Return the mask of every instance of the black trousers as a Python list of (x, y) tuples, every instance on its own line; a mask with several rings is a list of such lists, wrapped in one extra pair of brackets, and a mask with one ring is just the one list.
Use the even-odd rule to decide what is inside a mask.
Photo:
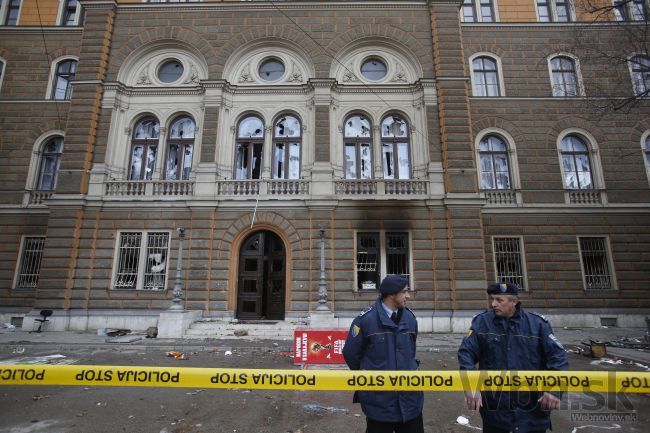
[(404, 423), (399, 422), (395, 423), (391, 422), (384, 422), (373, 420), (367, 417), (367, 428), (366, 433), (424, 433), (423, 420), (422, 413), (417, 417)]
[[(505, 429), (501, 429), (496, 427), (485, 425), (483, 427), (483, 433), (510, 433), (510, 430)], [(527, 433), (546, 433), (546, 430), (541, 430), (537, 431), (533, 431)]]

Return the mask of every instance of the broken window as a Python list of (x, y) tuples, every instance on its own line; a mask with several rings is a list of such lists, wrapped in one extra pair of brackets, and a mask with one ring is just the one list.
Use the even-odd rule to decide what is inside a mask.
[(402, 275), (410, 280), (410, 255), (409, 234), (405, 232), (359, 232), (356, 236), (356, 278), (357, 290), (376, 290), (379, 286), (382, 276), (389, 275)]
[(174, 121), (171, 126), (168, 140), (169, 148), (167, 159), (165, 178), (171, 180), (188, 180), (191, 172), (193, 148), (195, 135), (195, 122), (189, 117), (182, 117)]
[(606, 238), (602, 237), (580, 237), (579, 240), (580, 253), (583, 272), (583, 278), (586, 289), (613, 289), (614, 287), (609, 258)]
[(496, 281), (503, 281), (515, 284), (521, 289), (526, 289), (521, 239), (516, 237), (499, 237), (493, 239)]
[(159, 136), (159, 123), (157, 119), (153, 118), (146, 118), (138, 123), (135, 127), (132, 142), (131, 160), (129, 176), (129, 180), (151, 180), (155, 169), (157, 151)]
[(371, 145), (372, 141), (371, 132), (371, 126), (369, 120), (360, 115), (355, 115), (350, 117), (345, 121), (344, 136), (344, 162), (345, 178), (350, 179), (371, 179), (373, 170), (372, 165), (372, 158)]
[(113, 288), (118, 289), (145, 290), (164, 290), (166, 281), (169, 246), (169, 232), (121, 232), (119, 238), (115, 278)]
[(248, 116), (241, 120), (237, 128), (238, 134), (235, 152), (235, 157), (234, 178), (239, 180), (248, 179), (260, 179), (262, 171), (262, 153), (264, 134), (264, 126), (262, 120), (255, 116)]
[(279, 118), (275, 125), (274, 132), (273, 178), (278, 179), (300, 179), (301, 150), (301, 126), (300, 122), (296, 117), (289, 115), (284, 115)]
[(400, 116), (394, 115), (389, 115), (383, 120), (381, 128), (382, 144), (382, 157), (384, 173), (384, 179), (409, 179), (411, 170), (410, 159), (408, 129), (408, 124)]

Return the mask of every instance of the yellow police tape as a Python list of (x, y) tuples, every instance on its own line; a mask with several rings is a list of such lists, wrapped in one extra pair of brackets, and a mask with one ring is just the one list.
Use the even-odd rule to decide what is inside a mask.
[(67, 385), (222, 388), (293, 390), (408, 390), (431, 391), (493, 390), (506, 391), (547, 390), (609, 392), (650, 393), (650, 373), (645, 372), (581, 371), (360, 371), (338, 370), (287, 370), (208, 368), (187, 368), (132, 366), (60, 365), (0, 365), (0, 385)]

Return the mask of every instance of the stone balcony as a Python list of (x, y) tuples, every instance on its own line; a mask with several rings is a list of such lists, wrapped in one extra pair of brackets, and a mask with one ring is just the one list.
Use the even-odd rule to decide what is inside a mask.
[[(197, 192), (196, 182), (192, 181), (103, 181), (102, 195), (104, 200), (155, 200), (190, 199), (205, 200), (207, 196), (214, 199), (242, 200), (261, 199), (320, 199), (323, 194), (314, 192), (314, 181), (301, 179), (291, 180), (274, 179), (252, 180), (237, 180), (227, 179), (217, 181), (211, 184), (202, 184), (202, 193)], [(387, 199), (428, 199), (428, 180), (388, 180), (380, 179), (358, 180), (339, 179), (327, 183), (328, 188), (339, 200), (352, 199), (382, 200)]]

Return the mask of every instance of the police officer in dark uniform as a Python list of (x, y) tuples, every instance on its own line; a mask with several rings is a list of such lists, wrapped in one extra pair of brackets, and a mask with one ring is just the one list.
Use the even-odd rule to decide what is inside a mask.
[[(407, 301), (410, 297), (408, 290), (408, 279), (398, 275), (389, 275), (380, 284), (379, 291), (381, 295), (372, 306), (367, 308), (353, 320), (343, 351), (345, 361), (351, 370), (417, 370), (419, 362), (415, 359), (418, 328), (416, 318), (412, 311), (405, 307)], [(423, 404), (423, 393), (411, 391), (356, 391), (354, 402), (360, 402), (363, 411), (367, 418), (367, 433), (424, 433), (422, 414)]]
[[(516, 285), (504, 282), (488, 285), (487, 292), (490, 297), (492, 310), (474, 316), (469, 332), (462, 342), (458, 352), (460, 368), (464, 370), (475, 370), (477, 362), (479, 370), (568, 370), (567, 354), (559, 341), (554, 335), (550, 323), (542, 316), (532, 312), (525, 311), (518, 299), (518, 290)], [(480, 394), (469, 391), (465, 393), (466, 406), (471, 410), (479, 410), (483, 421), (483, 432), (488, 433), (542, 433), (551, 428), (550, 411), (560, 407), (560, 393), (542, 392), (516, 392), (484, 391)]]

